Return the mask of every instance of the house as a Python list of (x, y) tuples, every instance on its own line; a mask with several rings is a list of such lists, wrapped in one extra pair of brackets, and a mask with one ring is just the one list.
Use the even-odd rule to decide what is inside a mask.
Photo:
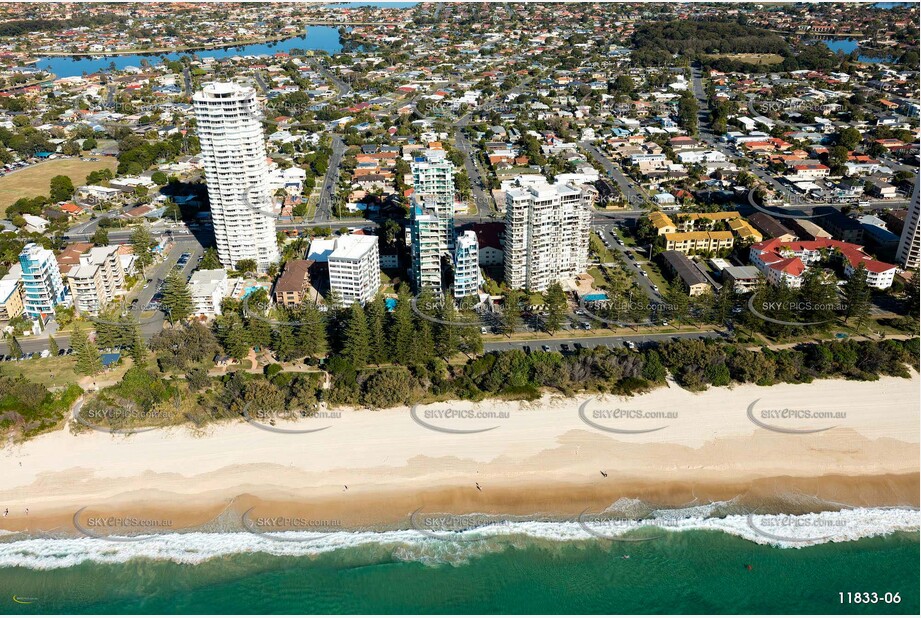
[(22, 216), (25, 221), (25, 230), (31, 233), (44, 233), (47, 229), (49, 222), (47, 219), (26, 213), (22, 214)]

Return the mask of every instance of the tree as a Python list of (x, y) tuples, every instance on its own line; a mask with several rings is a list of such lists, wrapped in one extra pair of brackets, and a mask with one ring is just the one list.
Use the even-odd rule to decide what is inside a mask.
[(151, 179), (155, 184), (162, 186), (168, 184), (168, 178), (166, 174), (161, 171), (157, 171), (152, 174)]
[(59, 352), (59, 347), (56, 342), (53, 336), (49, 335), (48, 340), (48, 349), (51, 356), (57, 356)]
[(207, 247), (204, 252), (199, 267), (200, 270), (207, 270), (218, 269), (222, 267), (218, 257), (217, 250), (213, 247)]
[(132, 247), (137, 265), (141, 268), (142, 272), (146, 271), (146, 267), (152, 263), (153, 259), (153, 250), (155, 243), (149, 229), (145, 226), (138, 226), (133, 230), (129, 241)]
[(88, 138), (83, 141), (82, 145), (82, 149), (86, 151), (92, 150), (98, 147), (97, 141), (93, 138)]
[(72, 198), (75, 190), (73, 183), (69, 177), (64, 175), (58, 175), (51, 178), (50, 183), (50, 198), (52, 202), (60, 202), (68, 200)]
[(845, 312), (845, 323), (851, 318), (856, 318), (858, 332), (870, 313), (871, 303), (871, 291), (867, 281), (867, 271), (862, 262), (853, 272), (843, 287), (843, 293), (846, 305)]
[(453, 296), (445, 295), (438, 312), (438, 321), (435, 325), (434, 342), (435, 353), (446, 360), (458, 353), (460, 344), (460, 337), (457, 322), (457, 313)]
[(560, 329), (566, 314), (567, 306), (567, 299), (561, 285), (557, 282), (551, 284), (544, 296), (544, 302), (546, 306), (547, 315), (545, 321), (545, 328), (549, 333), (553, 333)]
[(237, 261), (235, 268), (238, 272), (246, 273), (251, 272), (255, 273), (258, 269), (257, 262), (253, 259), (245, 259)]
[(140, 328), (137, 324), (133, 324), (132, 340), (130, 348), (130, 354), (133, 361), (134, 365), (140, 367), (144, 365), (147, 357), (147, 348), (145, 344), (141, 333)]
[(413, 321), (413, 314), (411, 306), (411, 298), (405, 287), (402, 287), (398, 294), (397, 304), (391, 315), (390, 342), (390, 349), (392, 350), (391, 361), (396, 363), (407, 364), (410, 360), (412, 343), (415, 336)]
[(837, 143), (849, 150), (853, 150), (860, 144), (862, 137), (860, 131), (853, 127), (847, 127), (838, 133), (837, 138)]
[(183, 275), (177, 270), (172, 270), (167, 276), (164, 284), (162, 304), (169, 317), (171, 324), (183, 321), (192, 313), (193, 307), (191, 295), (188, 285)]
[(103, 246), (109, 244), (109, 238), (107, 228), (97, 227), (91, 239), (94, 244), (98, 246)]
[(314, 357), (323, 357), (327, 352), (328, 347), (326, 313), (322, 312), (316, 303), (309, 302), (303, 304), (295, 315), (297, 323), (295, 331), (296, 348), (304, 355)]
[(354, 302), (350, 309), (345, 329), (342, 356), (349, 361), (352, 366), (359, 368), (365, 365), (368, 361), (370, 350), (367, 318), (360, 303)]
[(505, 296), (504, 305), (501, 322), (501, 327), (503, 334), (510, 336), (520, 327), (522, 321), (521, 314), (521, 306), (523, 295), (521, 291), (517, 289), (510, 289)]
[(8, 346), (10, 355), (14, 358), (21, 358), (24, 354), (22, 348), (17, 338), (12, 335), (8, 335)]
[(222, 347), (229, 356), (239, 361), (241, 361), (248, 356), (251, 348), (248, 334), (238, 313), (229, 312), (221, 315), (216, 318), (214, 324), (215, 333)]
[(368, 333), (369, 351), (368, 362), (375, 364), (380, 364), (387, 361), (387, 353), (386, 326), (387, 312), (385, 300), (381, 295), (376, 295), (374, 299), (367, 305)]
[(89, 338), (81, 327), (76, 326), (72, 334), (71, 343), (76, 355), (76, 362), (75, 369), (77, 373), (88, 376), (98, 374), (102, 369), (101, 358), (97, 347)]

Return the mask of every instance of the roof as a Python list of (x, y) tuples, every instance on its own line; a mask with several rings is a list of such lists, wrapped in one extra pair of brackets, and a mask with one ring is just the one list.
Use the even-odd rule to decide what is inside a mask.
[(868, 272), (879, 273), (894, 269), (894, 265), (874, 259), (863, 251), (863, 247), (852, 243), (824, 238), (811, 241), (800, 241), (784, 242), (775, 238), (752, 245), (752, 249), (761, 252), (763, 261), (767, 264), (772, 254), (781, 261), (776, 260), (769, 264), (773, 269), (782, 266), (781, 262), (787, 258), (782, 258), (783, 253), (792, 252), (798, 254), (809, 252), (815, 252), (824, 249), (836, 250), (855, 268), (862, 264)]
[(299, 292), (304, 290), (309, 279), (309, 270), (314, 262), (311, 260), (288, 260), (285, 264), (284, 270), (282, 274), (278, 279), (275, 285), (275, 292)]
[(717, 231), (713, 232), (703, 231), (697, 232), (684, 232), (668, 233), (664, 235), (667, 241), (679, 242), (687, 240), (731, 240), (733, 236), (731, 231)]
[(349, 234), (340, 237), (334, 241), (334, 249), (328, 257), (329, 260), (357, 260), (362, 258), (372, 249), (377, 245), (378, 241), (377, 237), (359, 234)]
[(776, 219), (764, 213), (759, 212), (750, 216), (749, 220), (751, 224), (768, 236), (772, 237), (776, 237), (788, 235), (795, 237), (794, 233)]
[(702, 284), (708, 284), (707, 280), (688, 257), (677, 251), (669, 250), (664, 251), (660, 254), (669, 266), (689, 287)]
[(736, 280), (757, 278), (759, 276), (760, 272), (757, 267), (749, 265), (750, 266), (729, 266), (723, 270), (724, 275), (727, 275)]

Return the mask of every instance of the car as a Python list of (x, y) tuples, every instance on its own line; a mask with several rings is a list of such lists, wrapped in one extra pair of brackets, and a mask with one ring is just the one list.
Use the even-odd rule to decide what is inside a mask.
[(580, 343), (574, 343), (573, 346), (575, 350), (582, 350), (584, 346)]
[(629, 340), (624, 342), (624, 344), (628, 349), (635, 350), (637, 347), (635, 343)]
[(487, 327), (481, 327), (480, 332), (481, 330), (481, 334), (488, 334), (488, 332), (489, 332)]
[(58, 350), (57, 356), (62, 356), (66, 355), (67, 350), (62, 348)]
[(560, 350), (565, 353), (565, 352), (569, 352), (570, 348), (568, 344), (561, 344), (560, 346)]
[(658, 292), (659, 291), (659, 287), (655, 284), (652, 284), (651, 286), (653, 290)]
[(551, 350), (551, 349), (547, 344), (541, 346), (541, 347), (544, 352), (550, 352)]
[(527, 345), (524, 345), (522, 349), (526, 354), (530, 354), (531, 352), (531, 347)]
[(73, 348), (68, 347), (66, 351), (65, 355), (72, 355), (74, 352)]
[(591, 324), (587, 322), (583, 322), (581, 325), (581, 327), (585, 330), (591, 330)]

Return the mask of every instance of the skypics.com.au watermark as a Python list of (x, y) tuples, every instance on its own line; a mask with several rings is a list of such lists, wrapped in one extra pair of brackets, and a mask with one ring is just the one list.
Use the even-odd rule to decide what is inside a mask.
[(845, 517), (837, 513), (826, 513), (820, 513), (797, 515), (771, 514), (747, 514), (746, 523), (749, 528), (759, 536), (769, 541), (797, 545), (806, 545), (824, 542), (834, 538), (849, 526)]
[(167, 411), (154, 409), (145, 411), (132, 405), (120, 406), (111, 406), (98, 402), (86, 405), (81, 401), (75, 408), (73, 414), (73, 421), (94, 430), (104, 433), (127, 435), (152, 431), (158, 429), (165, 423), (170, 421), (174, 416)]
[(342, 531), (342, 521), (337, 519), (318, 519), (301, 516), (293, 516), (289, 514), (266, 514), (260, 515), (256, 513), (256, 506), (243, 513), (241, 520), (244, 530), (257, 536), (279, 543), (312, 543), (336, 533)]
[(652, 433), (665, 429), (673, 422), (678, 419), (678, 411), (652, 410), (643, 409), (632, 407), (622, 407), (612, 406), (598, 398), (590, 398), (581, 404), (578, 411), (580, 420), (591, 428), (611, 433), (628, 435)]
[(789, 434), (811, 434), (823, 432), (835, 428), (836, 424), (828, 424), (829, 422), (842, 421), (848, 417), (845, 411), (822, 410), (794, 407), (766, 407), (758, 405), (761, 400), (760, 397), (747, 406), (747, 416), (752, 423), (761, 428), (778, 433)]
[(584, 294), (580, 299), (579, 308), (586, 316), (600, 323), (613, 323), (623, 327), (655, 326), (655, 321), (651, 319), (638, 322), (634, 322), (624, 318), (628, 316), (649, 315), (661, 315), (680, 310), (677, 306), (664, 302), (634, 301), (623, 299), (609, 299), (587, 300)]
[(450, 406), (441, 406), (430, 408), (418, 404), (412, 406), (410, 410), (410, 417), (418, 425), (428, 430), (440, 433), (461, 435), (484, 433), (498, 428), (502, 423), (510, 418), (509, 411), (468, 408), (461, 408)]
[[(799, 327), (823, 324), (835, 320), (834, 315), (820, 319), (809, 319), (825, 316), (835, 312), (845, 312), (849, 306), (845, 303), (837, 300), (829, 303), (814, 303), (810, 301), (780, 301), (758, 300), (758, 292), (750, 297), (747, 305), (750, 312), (757, 317), (763, 320), (780, 325)], [(805, 319), (799, 321), (781, 319), (781, 317), (788, 317), (794, 314), (801, 316)]]
[(172, 519), (170, 519), (139, 514), (107, 513), (95, 515), (83, 515), (89, 507), (83, 507), (74, 513), (72, 520), (74, 528), (84, 536), (111, 542), (138, 542), (151, 539), (157, 536), (174, 531)]
[(250, 402), (244, 406), (241, 415), (246, 422), (257, 429), (274, 433), (285, 434), (305, 434), (316, 433), (330, 429), (333, 425), (329, 422), (341, 420), (342, 416), (341, 412), (326, 410), (316, 410), (305, 408), (288, 408), (282, 409), (266, 407)]

